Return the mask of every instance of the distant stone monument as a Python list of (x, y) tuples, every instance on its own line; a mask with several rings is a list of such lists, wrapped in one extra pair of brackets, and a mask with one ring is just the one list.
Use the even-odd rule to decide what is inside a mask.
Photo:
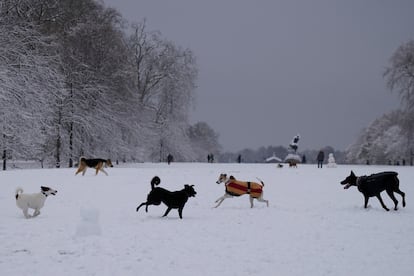
[(300, 137), (299, 135), (295, 135), (289, 145), (288, 153), (289, 154), (285, 157), (284, 162), (288, 163), (290, 167), (295, 166), (297, 165), (295, 164), (301, 163), (301, 157), (297, 154), (298, 144)]
[(328, 158), (328, 162), (327, 167), (330, 168), (336, 168), (337, 166), (333, 153), (329, 153)]
[(301, 136), (298, 135), (294, 136), (294, 137), (289, 145), (289, 148), (295, 153), (296, 153), (298, 148), (298, 144), (300, 137)]

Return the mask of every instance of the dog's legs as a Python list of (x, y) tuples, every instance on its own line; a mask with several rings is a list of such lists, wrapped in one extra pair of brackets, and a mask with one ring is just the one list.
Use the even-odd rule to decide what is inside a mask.
[(405, 193), (400, 190), (399, 187), (399, 180), (395, 175), (395, 186), (393, 187), (393, 191), (399, 194), (402, 198), (402, 204), (404, 208), (406, 204), (405, 201)]
[(216, 203), (221, 200), (223, 200), (224, 196), (220, 197), (214, 202)]
[(84, 171), (86, 170), (86, 168), (82, 166), (79, 166), (75, 174), (76, 175), (80, 173), (81, 171), (83, 174), (81, 175), (84, 175)]
[(182, 219), (182, 215), (183, 207), (180, 207), (178, 210), (179, 215), (180, 219)]
[(218, 201), (218, 204), (213, 208), (217, 208), (226, 198), (230, 198), (233, 196), (226, 194), (216, 200), (215, 202), (217, 203)]
[(100, 170), (101, 171), (107, 176), (108, 176), (108, 174), (103, 168), (102, 166)]
[(40, 214), (40, 210), (36, 209), (35, 210), (33, 214), (33, 217), (35, 217), (39, 215)]
[(406, 193), (402, 192), (398, 187), (393, 191), (399, 194), (402, 198), (402, 204), (404, 208), (406, 206), (405, 199), (405, 194)]
[(24, 215), (26, 219), (32, 218), (30, 217), (32, 216), (28, 213), (28, 209), (24, 209), (23, 212)]
[(87, 170), (87, 168), (85, 167), (82, 172), (82, 176), (84, 176)]
[(252, 209), (253, 207), (253, 202), (254, 198), (250, 196), (249, 196), (251, 207)]
[(213, 207), (216, 208), (219, 206), (220, 206), (220, 205), (224, 200), (226, 198), (222, 198), (221, 200), (217, 200), (216, 203), (218, 201), (218, 204), (215, 206)]
[(394, 210), (398, 210), (397, 204), (398, 206), (398, 201), (395, 197), (392, 190), (386, 190), (387, 193), (394, 203), (394, 206), (395, 204)]
[[(147, 204), (148, 203), (145, 202), (141, 203), (136, 209), (136, 211), (137, 213), (140, 208), (141, 206), (142, 208), (142, 206)], [(146, 207), (146, 213), (147, 211), (148, 204)]]
[(364, 195), (364, 208), (367, 208), (369, 197)]
[(381, 204), (383, 208), (387, 211), (389, 211), (389, 209), (387, 207), (384, 203), (382, 199), (381, 195), (377, 195), (377, 197)]
[(166, 217), (171, 210), (173, 208), (170, 207), (169, 206), (163, 216), (164, 217)]
[(266, 203), (266, 204), (268, 208), (269, 204), (268, 200), (265, 200), (263, 197), (263, 195), (262, 195), (258, 198), (256, 199), (260, 202), (262, 202)]

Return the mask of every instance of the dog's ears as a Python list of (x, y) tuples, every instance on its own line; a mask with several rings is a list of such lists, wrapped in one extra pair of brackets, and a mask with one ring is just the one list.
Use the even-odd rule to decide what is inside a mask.
[(354, 172), (351, 170), (351, 176), (355, 176)]
[(47, 191), (51, 189), (49, 187), (41, 186), (41, 190), (46, 192)]

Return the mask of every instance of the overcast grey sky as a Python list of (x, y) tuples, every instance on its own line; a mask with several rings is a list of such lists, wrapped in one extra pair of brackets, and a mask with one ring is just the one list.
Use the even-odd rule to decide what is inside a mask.
[(355, 141), (360, 131), (381, 115), (399, 107), (399, 97), (387, 91), (383, 74), (389, 59), (398, 46), (414, 38), (414, 1), (408, 0), (207, 0), (104, 0), (107, 6), (116, 8), (129, 22), (140, 22), (146, 17), (148, 30), (159, 30), (165, 38), (184, 48), (190, 48), (197, 58), (199, 72), (196, 107), (191, 116), (191, 122), (204, 121), (220, 134), (219, 141), (225, 150), (235, 151), (247, 148), (256, 149), (261, 146), (276, 145), (287, 146), (295, 134), (300, 134), (299, 150), (314, 149), (329, 145), (342, 150)]

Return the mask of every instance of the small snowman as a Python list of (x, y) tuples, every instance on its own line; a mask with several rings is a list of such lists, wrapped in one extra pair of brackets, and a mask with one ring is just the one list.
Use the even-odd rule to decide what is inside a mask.
[(94, 208), (81, 208), (80, 211), (80, 215), (81, 219), (77, 226), (76, 232), (76, 236), (82, 236), (101, 235), (101, 229), (99, 221), (99, 210), (98, 210)]
[(329, 153), (328, 158), (328, 162), (327, 167), (332, 168), (336, 168), (337, 166), (333, 153)]

